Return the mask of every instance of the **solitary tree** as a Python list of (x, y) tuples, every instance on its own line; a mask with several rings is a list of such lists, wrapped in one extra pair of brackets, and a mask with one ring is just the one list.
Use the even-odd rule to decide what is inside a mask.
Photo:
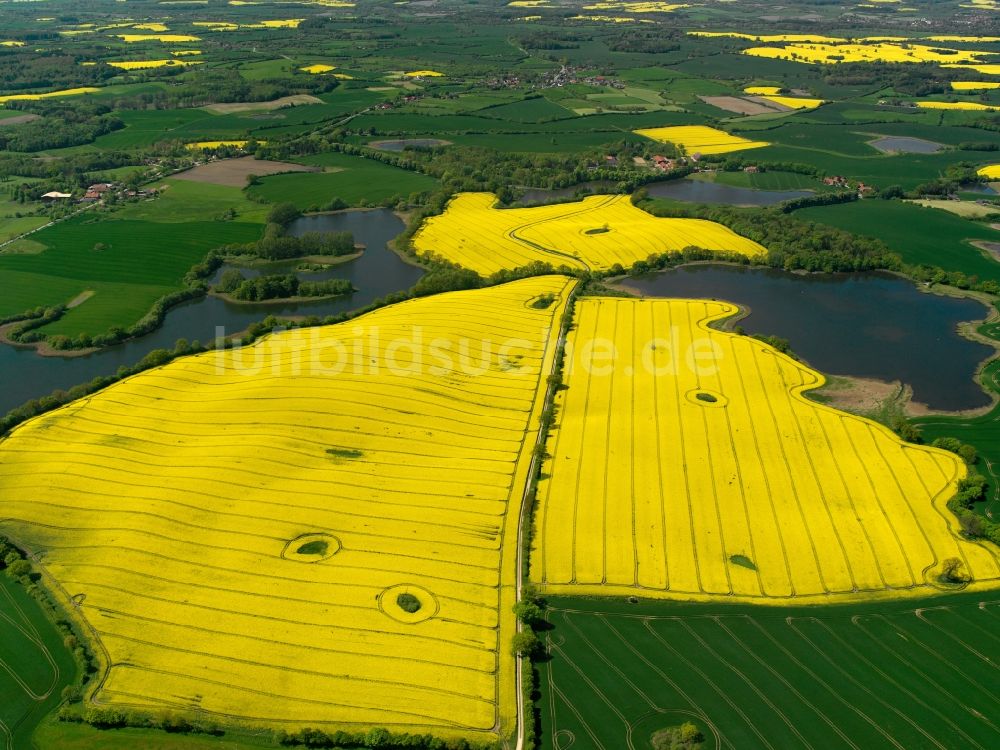
[(962, 583), (968, 581), (969, 577), (964, 571), (964, 564), (962, 560), (956, 557), (944, 559), (942, 566), (941, 580), (950, 583)]

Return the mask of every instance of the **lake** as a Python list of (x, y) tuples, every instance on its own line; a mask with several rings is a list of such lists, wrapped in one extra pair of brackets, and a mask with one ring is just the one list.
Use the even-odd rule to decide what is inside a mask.
[[(387, 208), (364, 211), (349, 211), (301, 217), (288, 228), (295, 235), (308, 231), (352, 231), (356, 240), (367, 248), (359, 258), (334, 266), (320, 273), (301, 273), (300, 277), (310, 279), (343, 278), (351, 280), (358, 291), (338, 298), (305, 303), (235, 304), (211, 296), (191, 301), (170, 310), (162, 327), (147, 336), (83, 357), (41, 357), (32, 350), (0, 345), (0, 415), (30, 400), (89, 381), (98, 376), (112, 374), (121, 366), (131, 366), (155, 348), (172, 348), (179, 338), (209, 342), (220, 334), (227, 335), (239, 332), (270, 315), (284, 316), (331, 315), (364, 307), (379, 297), (412, 287), (425, 271), (404, 261), (386, 245), (404, 230), (404, 223)], [(246, 276), (257, 275), (259, 271), (243, 270)]]
[(747, 306), (751, 314), (739, 323), (748, 333), (775, 335), (788, 340), (794, 353), (823, 373), (902, 381), (913, 389), (914, 400), (940, 410), (972, 409), (990, 404), (990, 399), (972, 379), (978, 365), (993, 353), (993, 348), (961, 337), (955, 329), (960, 322), (984, 319), (987, 311), (980, 302), (922, 293), (910, 281), (884, 273), (804, 275), (766, 269), (704, 263), (626, 281), (628, 286), (648, 296), (721, 299)]
[(760, 190), (751, 188), (731, 186), (708, 181), (683, 178), (681, 179), (652, 183), (644, 186), (650, 196), (657, 198), (666, 198), (678, 201), (739, 206), (768, 206), (788, 200), (810, 196), (813, 191), (803, 190)]
[(518, 206), (528, 206), (545, 204), (553, 201), (576, 197), (577, 193), (588, 194), (596, 194), (613, 192), (617, 183), (604, 180), (594, 180), (562, 188), (547, 189), (543, 188), (525, 188), (523, 195), (511, 205)]

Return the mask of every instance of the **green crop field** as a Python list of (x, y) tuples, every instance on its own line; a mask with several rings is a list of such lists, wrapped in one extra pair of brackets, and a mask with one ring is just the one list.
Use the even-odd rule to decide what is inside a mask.
[(809, 189), (819, 191), (825, 188), (822, 182), (813, 177), (792, 172), (776, 171), (770, 171), (755, 173), (748, 173), (742, 172), (719, 172), (714, 175), (714, 181), (721, 184), (765, 190), (796, 190)]
[(48, 619), (37, 602), (27, 595), (24, 588), (0, 573), (0, 699), (0, 746), (12, 750), (31, 747), (31, 736), (36, 726), (61, 700), (61, 689), (75, 679), (77, 668), (73, 658), (64, 645), (62, 636)]
[(794, 213), (797, 218), (831, 225), (860, 235), (875, 237), (884, 241), (889, 248), (900, 255), (906, 263), (936, 266), (949, 271), (958, 271), (983, 280), (1000, 280), (1000, 263), (988, 258), (983, 251), (971, 245), (969, 241), (1000, 241), (1000, 233), (986, 225), (961, 218), (945, 211), (896, 201), (863, 200), (852, 203), (803, 209)]
[(540, 665), (542, 746), (548, 750), (572, 747), (578, 750), (649, 750), (652, 732), (692, 720), (705, 734), (707, 747), (753, 750), (911, 748), (992, 748), (1000, 744), (1000, 724), (997, 720), (997, 664), (1000, 659), (1000, 597), (954, 593), (927, 600), (801, 608), (758, 607), (717, 604), (630, 604), (613, 600), (553, 599), (547, 616), (553, 628), (545, 633), (550, 659)]
[(337, 197), (350, 204), (379, 203), (396, 196), (406, 197), (413, 193), (429, 192), (439, 184), (434, 178), (399, 168), (371, 159), (338, 153), (327, 153), (301, 159), (301, 163), (323, 167), (329, 171), (318, 173), (289, 173), (262, 178), (259, 184), (248, 189), (250, 194), (262, 200), (274, 203), (290, 202), (302, 209), (322, 209)]
[[(144, 315), (158, 298), (180, 288), (184, 275), (212, 249), (223, 244), (252, 241), (259, 236), (266, 207), (248, 202), (239, 189), (169, 179), (161, 197), (131, 205), (103, 220), (90, 211), (31, 235), (31, 242), (40, 244), (42, 252), (0, 255), (0, 286), (11, 291), (0, 296), (0, 317), (11, 315), (39, 306), (66, 303), (87, 290), (96, 294), (46, 329), (47, 333), (69, 335), (102, 333), (112, 326), (128, 327)], [(234, 220), (218, 220), (231, 207), (237, 214)]]

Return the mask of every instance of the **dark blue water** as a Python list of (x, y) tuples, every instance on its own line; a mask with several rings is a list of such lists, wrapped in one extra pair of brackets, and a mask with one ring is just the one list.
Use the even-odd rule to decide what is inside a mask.
[(31, 350), (0, 345), (0, 415), (30, 400), (115, 372), (121, 366), (133, 365), (154, 349), (172, 348), (178, 339), (213, 341), (217, 336), (237, 333), (270, 315), (284, 316), (331, 315), (360, 308), (389, 293), (409, 289), (424, 274), (422, 269), (405, 262), (386, 245), (403, 231), (404, 223), (388, 209), (353, 211), (305, 217), (296, 221), (288, 230), (294, 235), (307, 231), (352, 231), (356, 240), (367, 248), (360, 258), (340, 264), (320, 273), (301, 274), (303, 278), (350, 278), (358, 292), (331, 300), (291, 304), (233, 304), (214, 297), (198, 299), (173, 308), (167, 315), (163, 326), (145, 337), (83, 357), (41, 357)]
[(961, 410), (982, 407), (991, 401), (973, 379), (977, 366), (995, 351), (990, 347), (961, 337), (956, 330), (960, 322), (984, 319), (987, 311), (980, 302), (922, 293), (910, 281), (886, 274), (799, 275), (768, 269), (721, 265), (694, 265), (629, 281), (626, 285), (649, 296), (722, 299), (749, 307), (751, 315), (738, 323), (748, 332), (787, 338), (795, 354), (823, 373), (902, 381), (913, 388), (914, 400), (940, 410)]

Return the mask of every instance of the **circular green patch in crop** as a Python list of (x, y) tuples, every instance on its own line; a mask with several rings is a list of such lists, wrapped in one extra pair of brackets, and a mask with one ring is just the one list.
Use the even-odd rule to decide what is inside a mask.
[(381, 611), (392, 619), (408, 624), (414, 624), (425, 621), (436, 615), (439, 609), (439, 604), (437, 599), (433, 594), (423, 587), (411, 584), (400, 584), (386, 589), (378, 596), (378, 606)]
[(724, 395), (720, 393), (703, 389), (696, 389), (687, 392), (686, 398), (691, 402), (701, 406), (714, 407), (724, 407), (728, 403), (728, 399)]
[(396, 604), (407, 613), (414, 614), (422, 608), (422, 604), (419, 599), (419, 598), (408, 592), (404, 592), (399, 594), (396, 599)]
[(550, 293), (546, 293), (532, 298), (525, 303), (525, 306), (532, 309), (547, 309), (555, 303), (558, 298), (557, 294)]
[(311, 533), (299, 536), (287, 542), (281, 556), (286, 559), (306, 563), (315, 563), (328, 559), (338, 553), (342, 547), (338, 537), (325, 533)]
[(650, 712), (630, 723), (627, 730), (626, 744), (629, 750), (658, 750), (663, 747), (692, 748), (715, 747), (717, 734), (713, 727), (705, 722), (703, 718), (695, 712), (683, 709), (658, 709)]

